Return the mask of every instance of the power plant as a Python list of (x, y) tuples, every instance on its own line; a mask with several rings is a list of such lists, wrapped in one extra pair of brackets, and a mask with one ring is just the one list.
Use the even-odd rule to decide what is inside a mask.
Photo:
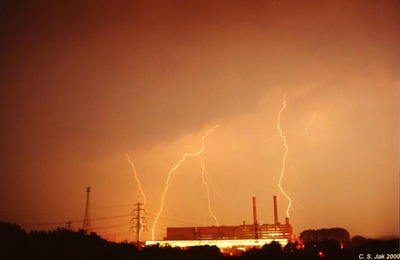
[(289, 218), (285, 218), (285, 223), (281, 224), (278, 219), (278, 212), (277, 197), (273, 195), (274, 215), (274, 224), (259, 224), (257, 218), (257, 211), (256, 198), (252, 197), (253, 205), (253, 224), (245, 224), (234, 226), (215, 226), (193, 227), (167, 227), (167, 235), (162, 241), (146, 241), (146, 245), (151, 245), (158, 244), (162, 246), (168, 246), (186, 248), (191, 246), (214, 245), (220, 248), (222, 252), (231, 252), (235, 250), (239, 250), (244, 251), (249, 248), (256, 247), (261, 247), (265, 244), (270, 243), (274, 241), (278, 242), (282, 245), (286, 245), (290, 241), (294, 241), (293, 228), (289, 222)]

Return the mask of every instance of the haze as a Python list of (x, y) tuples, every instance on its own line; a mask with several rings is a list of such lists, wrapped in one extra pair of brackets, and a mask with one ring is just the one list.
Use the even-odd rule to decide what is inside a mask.
[[(306, 229), (343, 227), (353, 236), (382, 237), (399, 235), (399, 109), (400, 5), (398, 1), (278, 1), (115, 1), (83, 1), (73, 4), (68, 1), (28, 1), (6, 1), (0, 6), (1, 18), (0, 39), (1, 129), (0, 220), (19, 224), (28, 229), (52, 229), (71, 221), (74, 230), (82, 227), (87, 185), (92, 187), (90, 204), (93, 230), (109, 240), (134, 240), (135, 235), (129, 232), (133, 204), (143, 200), (126, 155), (130, 156), (147, 197), (146, 208), (147, 231), (143, 233), (143, 239), (149, 239), (152, 224), (161, 204), (161, 197), (169, 170), (187, 153), (197, 152), (201, 147), (201, 137), (215, 125), (220, 125), (205, 140), (204, 160), (207, 165), (211, 207), (221, 225), (237, 225), (252, 221), (251, 197), (257, 197), (259, 223), (273, 223), (272, 195), (279, 195), (279, 217), (282, 222), (288, 202), (277, 187), (285, 150), (277, 128), (278, 112), (285, 96), (288, 105), (281, 115), (281, 124), (289, 149), (282, 186), (293, 200), (290, 216), (296, 235)], [(156, 239), (162, 239), (168, 226), (189, 226), (216, 225), (207, 211), (206, 191), (202, 183), (200, 160), (190, 157), (176, 172), (166, 197), (165, 207), (156, 230)]]

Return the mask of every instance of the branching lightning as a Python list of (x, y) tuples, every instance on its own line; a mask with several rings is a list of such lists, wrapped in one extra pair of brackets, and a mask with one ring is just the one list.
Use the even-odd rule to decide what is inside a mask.
[(210, 195), (208, 184), (206, 180), (206, 176), (207, 172), (204, 160), (204, 158), (200, 157), (199, 157), (201, 164), (202, 171), (201, 174), (202, 178), (202, 182), (205, 188), (207, 196), (208, 208), (208, 212), (215, 221), (217, 226), (219, 226), (219, 224), (218, 220), (213, 212), (211, 208), (211, 204)]
[(155, 228), (157, 224), (159, 218), (164, 208), (164, 203), (165, 197), (169, 188), (169, 186), (173, 176), (174, 176), (175, 172), (185, 160), (189, 157), (197, 157), (203, 153), (205, 149), (204, 144), (205, 144), (205, 140), (208, 136), (208, 134), (214, 131), (218, 126), (218, 124), (211, 129), (207, 130), (205, 134), (201, 139), (201, 149), (197, 152), (184, 154), (183, 156), (173, 168), (169, 171), (168, 176), (166, 182), (165, 188), (162, 195), (161, 200), (161, 206), (159, 212), (158, 212), (152, 227), (152, 240), (154, 240), (155, 236)]
[(281, 192), (288, 200), (289, 202), (286, 212), (287, 217), (289, 218), (289, 212), (292, 202), (291, 198), (288, 196), (282, 187), (282, 180), (284, 176), (286, 160), (289, 149), (287, 144), (285, 136), (284, 136), (282, 128), (280, 127), (281, 113), (285, 110), (286, 106), (286, 100), (284, 96), (283, 97), (283, 101), (282, 106), (278, 114), (278, 120), (277, 127), (279, 131), (279, 136), (282, 138), (285, 149), (285, 152), (283, 157), (282, 164), (281, 174), (279, 179), (279, 183), (278, 185)]
[[(134, 177), (138, 185), (138, 188), (143, 198), (143, 205), (142, 203), (143, 208), (145, 207), (146, 203), (146, 197), (144, 192), (141, 186), (141, 183), (138, 177), (136, 169), (128, 154), (126, 154), (128, 162), (131, 164), (134, 175)], [(143, 220), (141, 217), (140, 222), (139, 238), (141, 241), (141, 234), (143, 230)]]
[(144, 192), (142, 188), (141, 187), (141, 183), (138, 177), (137, 172), (133, 163), (130, 158), (128, 154), (126, 154), (127, 158), (129, 163), (131, 164), (134, 175), (134, 177), (138, 185), (139, 190), (143, 198), (143, 207), (145, 206), (146, 202), (146, 197)]

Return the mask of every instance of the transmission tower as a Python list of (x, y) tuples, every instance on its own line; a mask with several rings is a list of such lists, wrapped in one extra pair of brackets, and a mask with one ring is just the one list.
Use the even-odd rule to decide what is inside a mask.
[(73, 223), (72, 221), (68, 221), (66, 224), (66, 229), (69, 230), (73, 230), (72, 222)]
[(83, 230), (84, 230), (88, 233), (92, 232), (91, 231), (91, 224), (90, 207), (90, 195), (91, 187), (88, 186), (86, 189), (87, 196), (86, 197), (86, 205), (84, 217), (83, 224)]
[(133, 215), (133, 217), (130, 222), (134, 224), (131, 228), (132, 231), (133, 229), (136, 235), (136, 244), (138, 248), (140, 247), (141, 237), (141, 233), (143, 230), (147, 230), (145, 226), (142, 224), (145, 222), (145, 218), (142, 215), (142, 211), (144, 211), (143, 207), (142, 209), (143, 204), (141, 203), (137, 203), (133, 205), (136, 206), (132, 211), (131, 215)]

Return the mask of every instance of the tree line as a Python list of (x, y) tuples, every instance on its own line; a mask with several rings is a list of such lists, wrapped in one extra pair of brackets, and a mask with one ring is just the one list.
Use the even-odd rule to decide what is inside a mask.
[(399, 253), (399, 239), (384, 241), (367, 239), (356, 235), (352, 240), (345, 229), (305, 230), (300, 235), (301, 241), (290, 243), (282, 247), (278, 242), (272, 242), (259, 249), (254, 248), (235, 256), (223, 255), (216, 246), (199, 246), (186, 249), (167, 247), (161, 247), (157, 245), (144, 247), (140, 251), (134, 244), (110, 242), (93, 233), (87, 234), (84, 230), (74, 231), (60, 228), (50, 231), (33, 231), (27, 232), (18, 225), (4, 222), (0, 222), (0, 259), (17, 260), (29, 260), (48, 259), (65, 260), (69, 259), (80, 260), (100, 259), (113, 260), (138, 259), (217, 259), (309, 259), (359, 259), (360, 254), (373, 256), (377, 254), (390, 253), (394, 254)]

